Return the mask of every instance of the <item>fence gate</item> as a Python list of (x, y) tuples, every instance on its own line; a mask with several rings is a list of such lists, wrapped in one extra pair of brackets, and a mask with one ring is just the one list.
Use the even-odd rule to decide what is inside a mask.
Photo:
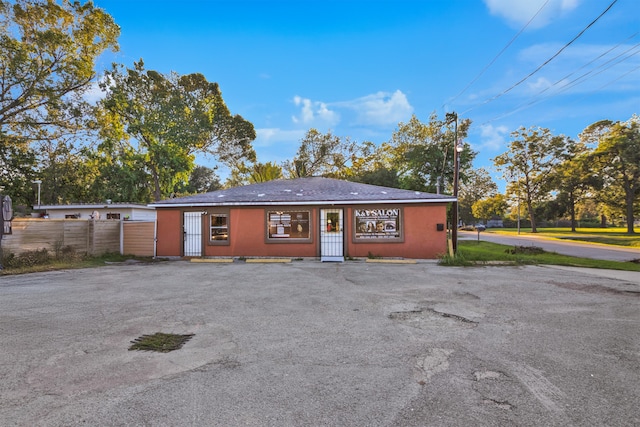
[(343, 209), (320, 209), (320, 241), (321, 261), (335, 261), (344, 262), (344, 232)]
[(202, 229), (203, 213), (199, 211), (197, 212), (184, 212), (183, 223), (183, 232), (184, 256), (196, 256), (194, 257), (202, 256), (202, 247), (203, 243), (202, 234)]

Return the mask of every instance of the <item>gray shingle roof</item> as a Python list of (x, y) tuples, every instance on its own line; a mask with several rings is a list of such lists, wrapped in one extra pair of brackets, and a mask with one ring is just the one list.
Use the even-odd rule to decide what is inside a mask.
[(370, 185), (341, 180), (318, 177), (309, 177), (286, 180), (282, 179), (189, 196), (164, 200), (149, 205), (155, 207), (219, 206), (240, 205), (275, 205), (346, 204), (381, 203), (401, 203), (450, 202), (455, 200), (452, 196), (442, 195)]

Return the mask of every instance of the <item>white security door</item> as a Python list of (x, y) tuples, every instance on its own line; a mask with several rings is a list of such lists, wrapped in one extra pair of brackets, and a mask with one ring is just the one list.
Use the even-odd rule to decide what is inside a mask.
[(320, 209), (320, 241), (321, 261), (335, 261), (344, 262), (344, 234), (343, 209)]
[(202, 212), (184, 212), (183, 225), (184, 247), (184, 256), (202, 256)]

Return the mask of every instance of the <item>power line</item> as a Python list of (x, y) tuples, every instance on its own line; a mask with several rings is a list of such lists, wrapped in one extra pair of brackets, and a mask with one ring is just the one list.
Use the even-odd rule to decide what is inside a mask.
[(454, 98), (449, 101), (449, 103), (453, 103), (458, 98), (483, 75), (488, 68), (496, 62), (496, 61), (524, 31), (539, 14), (546, 6), (550, 0), (546, 0), (544, 3), (533, 16), (520, 30), (502, 49), (480, 72), (477, 76), (460, 91)]
[[(606, 66), (624, 55), (640, 47), (640, 43), (631, 47), (623, 52), (585, 73), (573, 80), (561, 86), (556, 92), (541, 99), (534, 99), (526, 103), (521, 104), (512, 110), (492, 118), (483, 123), (483, 125), (508, 116), (521, 111), (546, 100), (553, 96), (565, 91), (581, 83), (589, 78), (594, 77), (622, 62), (638, 54), (639, 52), (632, 53), (607, 67)], [(582, 66), (576, 70), (568, 74), (551, 85), (537, 93), (534, 97), (538, 97), (550, 89), (563, 82), (572, 75), (606, 55), (623, 44), (623, 41)], [(635, 36), (639, 33), (636, 33), (626, 39), (625, 42)], [(596, 70), (601, 70), (592, 75)], [(627, 75), (628, 73), (623, 74)]]
[(552, 56), (539, 66), (536, 69), (504, 91), (490, 98), (479, 104), (466, 110), (460, 114), (465, 114), (480, 106), (484, 105), (497, 99), (506, 94), (530, 78), (563, 52), (568, 47), (580, 37), (603, 16), (609, 11), (618, 0), (613, 0), (604, 11), (583, 29), (570, 41), (567, 43)]

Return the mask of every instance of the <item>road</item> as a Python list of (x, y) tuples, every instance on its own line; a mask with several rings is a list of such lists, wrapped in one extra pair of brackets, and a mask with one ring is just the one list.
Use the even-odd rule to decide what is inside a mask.
[[(508, 235), (494, 234), (490, 232), (480, 232), (480, 240), (501, 244), (516, 246), (536, 246), (550, 252), (554, 252), (565, 255), (603, 260), (624, 261), (630, 261), (636, 259), (640, 259), (640, 249), (627, 248), (589, 243), (582, 243), (575, 241), (569, 241), (553, 240), (540, 236), (527, 235), (523, 234), (514, 236)], [(474, 231), (459, 231), (459, 239), (471, 240), (478, 238), (478, 233)]]

